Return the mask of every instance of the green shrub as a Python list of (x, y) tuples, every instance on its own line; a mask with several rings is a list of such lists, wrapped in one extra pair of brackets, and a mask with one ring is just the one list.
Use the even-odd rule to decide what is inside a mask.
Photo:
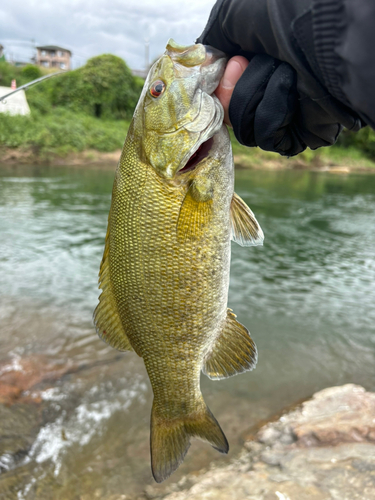
[(42, 74), (41, 68), (35, 65), (29, 64), (27, 65), (21, 69), (20, 75), (24, 81), (24, 83), (40, 78)]
[(368, 126), (357, 132), (352, 132), (345, 130), (341, 135), (338, 140), (338, 146), (345, 148), (356, 148), (364, 152), (370, 159), (375, 160), (375, 131)]
[(20, 75), (20, 69), (10, 64), (5, 61), (0, 61), (0, 85), (10, 87), (12, 79), (18, 79)]
[(44, 115), (51, 112), (51, 104), (47, 94), (42, 92), (33, 92), (31, 87), (27, 94), (28, 103), (32, 113), (38, 112)]
[(28, 82), (36, 79), (42, 76), (43, 73), (39, 67), (31, 64), (27, 65), (23, 67), (17, 67), (13, 65), (8, 63), (5, 60), (1, 61), (0, 59), (0, 86), (10, 86), (13, 79), (15, 79), (18, 87)]
[(30, 116), (12, 116), (0, 113), (0, 146), (12, 148), (31, 148), (37, 153), (45, 157), (51, 152), (61, 154), (88, 149), (94, 149), (105, 152), (121, 149), (127, 132), (128, 122), (100, 120), (83, 114), (78, 114), (63, 108), (56, 108), (52, 114), (43, 115), (35, 111)]

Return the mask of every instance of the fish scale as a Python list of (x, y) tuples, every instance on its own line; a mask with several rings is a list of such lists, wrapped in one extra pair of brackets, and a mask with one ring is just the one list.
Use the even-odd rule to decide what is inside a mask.
[[(213, 226), (207, 230), (200, 241), (178, 242), (176, 228), (181, 205), (188, 188), (165, 187), (152, 169), (138, 161), (131, 167), (131, 155), (126, 147), (126, 154), (120, 164), (117, 191), (113, 207), (123, 207), (120, 213), (126, 210), (127, 216), (120, 231), (125, 236), (115, 239), (116, 247), (113, 251), (114, 261), (116, 290), (121, 318), (131, 318), (131, 327), (128, 332), (131, 342), (137, 345), (137, 350), (144, 359), (153, 387), (156, 400), (161, 399), (160, 406), (168, 401), (171, 392), (189, 408), (193, 406), (199, 389), (199, 377), (203, 356), (203, 349), (207, 342), (207, 337), (214, 337), (217, 333), (217, 320), (213, 324), (212, 319), (220, 316), (225, 317), (227, 297), (227, 285), (224, 273), (218, 272), (214, 277), (210, 271), (213, 267), (217, 270), (216, 258), (224, 251), (213, 238), (213, 233), (218, 233), (218, 229)], [(218, 208), (216, 218), (227, 216), (228, 224), (220, 226), (221, 238), (226, 248), (230, 245), (228, 235), (230, 198), (227, 194), (230, 177), (222, 179), (222, 192), (217, 192)], [(133, 192), (132, 186), (136, 186), (140, 196), (130, 204), (129, 193)], [(121, 266), (121, 256), (126, 256), (127, 266)], [(117, 233), (116, 218), (111, 233)], [(142, 301), (134, 300), (134, 296), (145, 297)], [(223, 196), (227, 198), (226, 205), (220, 201)], [(133, 227), (137, 227), (136, 238), (132, 231)], [(180, 374), (176, 385), (175, 372)], [(133, 174), (129, 177), (128, 172), (133, 167)], [(229, 249), (224, 252), (229, 255)]]
[(256, 348), (247, 330), (227, 307), (231, 237), (241, 244), (259, 244), (263, 239), (263, 234), (252, 212), (240, 198), (233, 193), (234, 171), (230, 140), (226, 127), (222, 124), (223, 110), (217, 98), (211, 95), (223, 72), (225, 56), (199, 44), (189, 47), (180, 47), (170, 40), (165, 54), (155, 63), (148, 76), (131, 124), (116, 173), (104, 252), (99, 275), (99, 285), (102, 290), (94, 316), (97, 332), (102, 339), (119, 350), (133, 350), (143, 358), (154, 396), (151, 418), (151, 461), (154, 478), (159, 482), (167, 478), (181, 463), (190, 445), (191, 437), (201, 438), (223, 453), (228, 453), (228, 443), (222, 430), (203, 400), (200, 388), (200, 370), (213, 379), (224, 378), (254, 368), (256, 361)]

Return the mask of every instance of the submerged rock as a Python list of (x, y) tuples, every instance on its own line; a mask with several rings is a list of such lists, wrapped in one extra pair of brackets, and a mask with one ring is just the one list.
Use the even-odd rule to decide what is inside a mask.
[[(252, 440), (246, 442), (242, 455), (227, 467), (209, 471), (197, 477), (186, 477), (180, 484), (180, 490), (164, 496), (164, 500), (198, 500), (202, 499), (229, 500), (329, 500), (375, 500), (375, 394), (366, 392), (364, 388), (353, 384), (326, 389), (315, 394), (312, 399), (305, 402), (298, 408), (284, 415), (276, 421), (266, 425), (257, 432)], [(147, 491), (147, 497), (152, 497), (152, 491)], [(186, 484), (192, 485), (186, 490)]]
[(42, 401), (38, 387), (43, 384), (51, 386), (72, 368), (71, 363), (60, 364), (52, 363), (44, 356), (40, 355), (36, 355), (23, 358), (16, 357), (9, 362), (0, 363), (0, 404), (10, 406), (16, 403), (39, 403)]

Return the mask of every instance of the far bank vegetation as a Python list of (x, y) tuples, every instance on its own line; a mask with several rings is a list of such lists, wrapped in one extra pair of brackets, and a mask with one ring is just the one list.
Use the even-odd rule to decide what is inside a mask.
[[(26, 93), (31, 112), (29, 116), (10, 116), (0, 112), (0, 153), (11, 150), (24, 153), (34, 160), (53, 162), (54, 158), (88, 150), (108, 153), (121, 149), (133, 113), (144, 83), (141, 78), (133, 76), (127, 64), (119, 57), (109, 54), (104, 54), (88, 60), (85, 66), (31, 87)], [(315, 152), (308, 150), (297, 158), (300, 165), (342, 164), (361, 165), (372, 168), (375, 164), (375, 133), (368, 126), (356, 134), (345, 131), (340, 137), (337, 145), (330, 148), (323, 148)], [(243, 166), (258, 166), (275, 163), (287, 164), (288, 159), (282, 159), (277, 155), (243, 147), (238, 144), (232, 136), (235, 156)], [(16, 79), (19, 86), (43, 75), (40, 67), (29, 65), (19, 69), (4, 61), (0, 61), (0, 86), (10, 86), (12, 79)]]
[[(108, 54), (91, 58), (85, 66), (47, 80), (28, 89), (26, 93), (31, 112), (29, 116), (11, 116), (0, 113), (0, 147), (5, 148), (29, 149), (42, 159), (55, 154), (62, 156), (70, 152), (77, 152), (90, 149), (106, 152), (114, 151), (122, 147), (128, 126), (143, 86), (143, 80), (132, 75), (130, 69), (121, 58)], [(10, 86), (12, 79), (16, 79), (18, 86), (42, 76), (40, 67), (29, 65), (21, 69), (0, 61), (0, 86)]]

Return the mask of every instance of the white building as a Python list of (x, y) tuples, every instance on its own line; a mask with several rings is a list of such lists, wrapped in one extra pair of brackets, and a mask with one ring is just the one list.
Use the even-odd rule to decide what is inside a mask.
[[(26, 115), (30, 114), (30, 109), (26, 97), (24, 89), (20, 91), (9, 97), (4, 100), (6, 101), (0, 101), (0, 113), (8, 113), (12, 115)], [(0, 97), (5, 95), (9, 93), (13, 90), (11, 87), (6, 87), (0, 86)]]

